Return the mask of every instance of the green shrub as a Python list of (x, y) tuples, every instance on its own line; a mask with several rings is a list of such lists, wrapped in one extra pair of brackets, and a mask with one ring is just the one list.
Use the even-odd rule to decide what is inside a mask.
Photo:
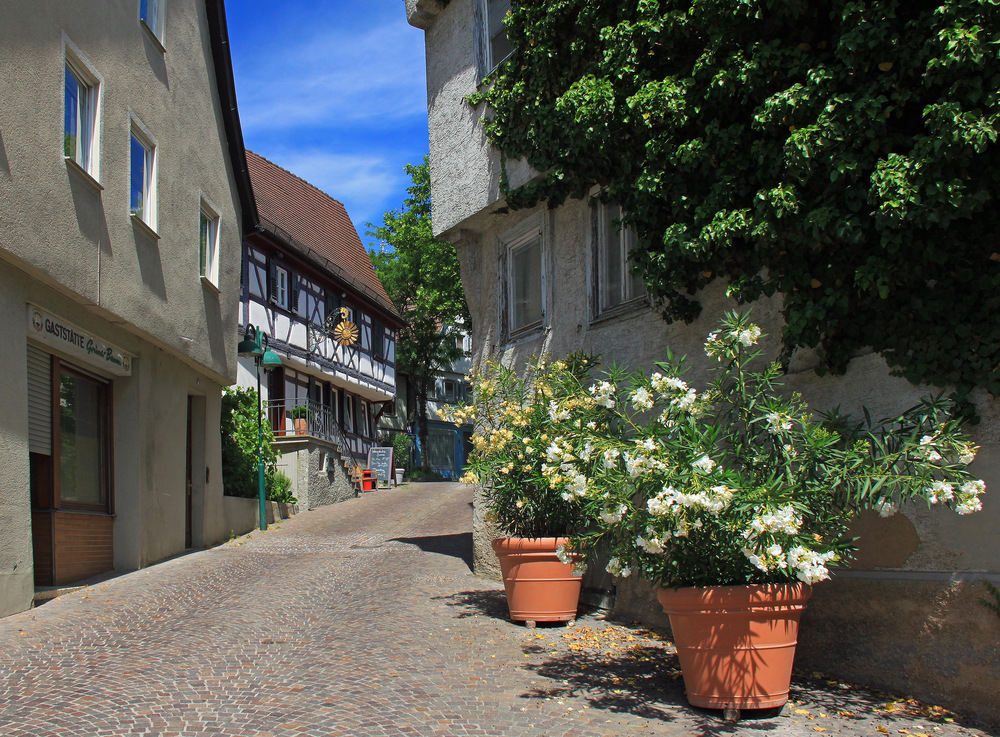
[[(224, 493), (229, 496), (252, 498), (258, 497), (258, 416), (257, 393), (254, 389), (234, 387), (223, 390), (220, 424), (222, 444), (222, 465)], [(270, 424), (265, 419), (262, 424), (263, 436), (262, 449), (265, 473), (265, 489), (271, 489), (274, 483), (276, 452), (272, 445), (274, 438)]]

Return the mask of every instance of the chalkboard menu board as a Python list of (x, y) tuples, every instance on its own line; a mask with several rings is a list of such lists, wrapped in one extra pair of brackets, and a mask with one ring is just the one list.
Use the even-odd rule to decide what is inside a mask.
[(368, 462), (368, 469), (377, 473), (378, 485), (384, 484), (391, 487), (391, 482), (394, 477), (393, 454), (393, 447), (373, 447), (369, 449)]

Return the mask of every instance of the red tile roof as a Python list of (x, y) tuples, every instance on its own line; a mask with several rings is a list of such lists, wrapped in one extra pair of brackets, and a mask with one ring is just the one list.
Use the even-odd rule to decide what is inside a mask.
[(277, 225), (276, 235), (294, 246), (304, 247), (312, 251), (309, 256), (321, 265), (325, 262), (331, 272), (350, 284), (395, 316), (399, 316), (374, 271), (369, 257), (343, 204), (291, 173), (247, 149), (246, 155), (253, 191), (262, 227), (274, 231)]

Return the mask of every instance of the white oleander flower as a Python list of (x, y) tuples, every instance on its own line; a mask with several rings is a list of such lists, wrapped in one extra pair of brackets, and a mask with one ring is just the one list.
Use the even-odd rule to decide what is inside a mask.
[(768, 423), (767, 430), (769, 434), (777, 434), (792, 429), (793, 423), (787, 416), (782, 413), (776, 412), (772, 412), (766, 415), (766, 419)]
[(634, 408), (638, 411), (643, 411), (651, 409), (654, 403), (653, 396), (648, 390), (643, 387), (639, 387), (632, 394), (630, 398)]
[(630, 576), (632, 571), (630, 567), (622, 564), (618, 557), (612, 557), (606, 566), (606, 571), (612, 575), (617, 577), (626, 578)]
[(712, 472), (716, 465), (715, 461), (711, 459), (708, 455), (704, 455), (691, 464), (694, 470), (707, 474)]

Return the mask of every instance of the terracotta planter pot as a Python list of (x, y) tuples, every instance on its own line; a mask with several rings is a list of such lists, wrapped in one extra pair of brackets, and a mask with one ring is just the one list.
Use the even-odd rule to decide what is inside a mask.
[(306, 434), (307, 426), (307, 420), (304, 418), (293, 418), (293, 424), (297, 434), (302, 435)]
[(530, 627), (536, 622), (566, 622), (575, 621), (581, 588), (582, 577), (573, 574), (573, 566), (560, 561), (556, 554), (557, 546), (567, 543), (567, 538), (500, 538), (493, 540), (492, 545), (500, 561), (511, 620), (523, 621)]
[(658, 597), (665, 613), (669, 615), (689, 702), (694, 706), (717, 709), (754, 709), (779, 707), (787, 702), (800, 616), (812, 592), (810, 586), (803, 584), (776, 584), (772, 585), (729, 586), (659, 590)]

